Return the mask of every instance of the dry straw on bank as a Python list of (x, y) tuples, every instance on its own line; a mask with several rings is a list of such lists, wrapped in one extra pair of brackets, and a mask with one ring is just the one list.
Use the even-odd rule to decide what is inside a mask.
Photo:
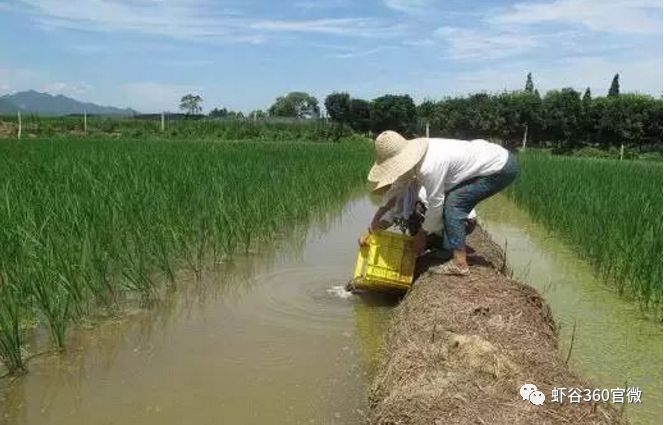
[[(470, 245), (477, 251), (472, 257), (472, 274), (468, 278), (446, 277), (423, 273), (398, 309), (388, 335), (385, 356), (371, 391), (371, 423), (376, 424), (587, 424), (621, 424), (620, 412), (601, 404), (591, 403), (557, 405), (549, 401), (552, 386), (594, 388), (570, 372), (559, 351), (557, 331), (547, 304), (534, 289), (515, 281), (498, 272), (503, 261), (501, 249), (491, 241), (486, 233), (479, 228), (471, 238)], [(534, 383), (548, 397), (544, 406), (535, 406), (521, 399), (518, 389), (525, 383)]]

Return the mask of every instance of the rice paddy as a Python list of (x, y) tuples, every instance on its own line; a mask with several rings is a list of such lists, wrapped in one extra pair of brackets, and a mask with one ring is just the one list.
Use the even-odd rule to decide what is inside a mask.
[(24, 329), (36, 323), (46, 325), (54, 347), (63, 348), (70, 325), (101, 309), (113, 310), (125, 300), (137, 300), (148, 303), (157, 299), (161, 290), (176, 284), (175, 272), (185, 268), (198, 275), (209, 265), (249, 251), (263, 242), (289, 233), (293, 224), (305, 220), (343, 200), (364, 181), (371, 156), (370, 145), (360, 141), (356, 143), (303, 143), (150, 141), (94, 139), (50, 140), (36, 139), (28, 142), (0, 141), (0, 359), (11, 373), (25, 371)]
[(536, 152), (529, 152), (518, 155), (522, 169), (521, 174), (508, 191), (509, 195), (532, 215), (577, 249), (579, 255), (593, 264), (603, 279), (614, 285), (621, 294), (638, 301), (645, 310), (660, 315), (662, 298), (662, 163), (592, 159), (554, 156)]

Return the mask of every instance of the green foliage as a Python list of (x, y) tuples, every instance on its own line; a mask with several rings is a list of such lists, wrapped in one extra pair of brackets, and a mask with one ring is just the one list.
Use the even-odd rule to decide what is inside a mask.
[[(247, 140), (288, 141), (320, 141), (337, 134), (329, 128), (329, 124), (325, 120), (313, 119), (305, 120), (281, 118), (269, 118), (258, 113), (255, 121), (252, 115), (245, 117), (230, 111), (225, 118), (210, 118), (198, 116), (166, 115), (165, 133), (160, 131), (160, 115), (149, 115), (142, 118), (128, 118), (88, 117), (88, 136), (109, 136), (129, 138), (142, 138), (148, 136), (155, 136), (182, 139)], [(32, 116), (23, 118), (23, 138), (40, 137), (60, 137), (83, 136), (83, 119), (76, 117), (44, 117)], [(16, 127), (16, 117), (0, 117), (0, 129), (4, 126)], [(0, 133), (0, 137), (17, 137), (15, 132)]]
[(526, 128), (528, 128), (528, 147), (552, 146), (563, 152), (571, 151), (584, 146), (592, 146), (604, 149), (624, 144), (633, 149), (647, 151), (661, 151), (662, 119), (662, 101), (646, 95), (636, 94), (625, 94), (618, 96), (592, 98), (590, 90), (586, 90), (582, 99), (576, 90), (568, 89), (549, 91), (542, 100), (537, 92), (519, 91), (494, 94), (477, 94), (466, 97), (446, 98), (438, 102), (426, 101), (417, 107), (419, 134), (423, 132), (424, 124), (431, 123), (431, 135), (442, 137), (499, 139), (506, 145), (519, 146)]
[(349, 93), (339, 93), (335, 92), (327, 96), (325, 100), (325, 107), (331, 120), (341, 124), (349, 124), (351, 116), (351, 99)]
[(269, 109), (269, 115), (276, 117), (283, 117), (304, 119), (311, 118), (318, 118), (320, 110), (319, 112), (318, 102), (316, 98), (304, 92), (292, 92), (284, 96), (278, 97), (273, 105)]
[(624, 95), (596, 99), (593, 103), (591, 122), (597, 126), (592, 129), (597, 135), (597, 139), (605, 146), (618, 146), (626, 141), (630, 144), (635, 145), (661, 144), (662, 103), (658, 101), (656, 106), (651, 97), (634, 94), (622, 94)]
[(581, 127), (581, 116), (582, 112), (580, 94), (576, 91), (570, 88), (566, 88), (559, 91), (551, 91), (547, 93), (543, 100), (543, 116), (546, 117), (545, 128), (546, 134), (554, 140), (558, 141), (568, 146), (574, 144), (578, 139), (579, 132)]
[(386, 130), (393, 130), (401, 133), (408, 134), (412, 133), (416, 118), (416, 108), (412, 98), (408, 95), (387, 95), (374, 99), (371, 106), (371, 113), (372, 129), (376, 134)]
[(252, 110), (247, 116), (247, 118), (254, 120), (264, 120), (268, 118), (268, 113), (262, 110)]
[(565, 157), (533, 152), (521, 152), (518, 157), (522, 170), (520, 176), (508, 190), (509, 196), (570, 243), (577, 247), (579, 252), (594, 265), (606, 280), (614, 284), (620, 292), (639, 301), (644, 308), (654, 312), (661, 312), (662, 290), (662, 163), (622, 161)]
[(215, 108), (207, 115), (212, 118), (227, 118), (229, 114), (229, 112), (227, 108), (223, 108), (219, 109), (220, 108)]
[(203, 101), (202, 96), (198, 95), (187, 94), (180, 99), (179, 109), (185, 112), (189, 115), (194, 115), (199, 114), (202, 110), (201, 104)]
[(342, 143), (249, 142), (235, 143), (117, 139), (35, 139), (28, 142), (0, 141), (0, 322), (0, 359), (11, 372), (23, 370), (21, 324), (37, 321), (48, 328), (54, 345), (61, 348), (66, 342), (66, 329), (74, 322), (102, 307), (112, 308), (128, 300), (151, 302), (166, 285), (175, 285), (174, 272), (188, 269), (197, 275), (222, 259), (241, 254), (285, 233), (298, 222), (306, 220), (340, 202), (365, 179), (371, 160), (370, 143), (351, 139)]
[(532, 77), (532, 75), (530, 72), (527, 74), (527, 78), (525, 86), (525, 91), (528, 93), (533, 93), (534, 89), (534, 85)]
[(619, 96), (620, 94), (619, 74), (615, 74), (610, 87), (607, 95), (608, 97), (612, 97)]
[(368, 133), (371, 129), (371, 103), (362, 99), (351, 99), (351, 114), (349, 124), (353, 130), (363, 133)]

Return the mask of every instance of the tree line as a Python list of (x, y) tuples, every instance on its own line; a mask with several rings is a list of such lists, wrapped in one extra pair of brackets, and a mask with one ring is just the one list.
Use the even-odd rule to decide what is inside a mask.
[[(334, 134), (345, 135), (351, 132), (376, 134), (387, 129), (398, 131), (410, 137), (423, 136), (427, 125), (431, 136), (469, 139), (476, 138), (492, 139), (507, 144), (520, 144), (525, 136), (529, 146), (551, 146), (563, 150), (592, 146), (606, 149), (624, 144), (640, 150), (662, 150), (662, 99), (643, 94), (621, 93), (619, 75), (615, 75), (605, 96), (594, 97), (588, 87), (583, 94), (571, 88), (552, 90), (541, 96), (529, 72), (524, 88), (516, 91), (496, 93), (477, 93), (462, 97), (447, 97), (437, 101), (427, 99), (417, 106), (410, 95), (389, 94), (370, 100), (355, 98), (345, 92), (334, 92), (326, 97), (324, 104), (327, 116), (337, 127)], [(322, 116), (317, 98), (303, 92), (292, 92), (276, 99), (267, 111), (254, 111), (246, 116), (239, 112), (215, 108), (208, 115), (215, 118), (246, 119), (288, 118), (293, 119), (314, 119)], [(183, 100), (180, 108), (191, 113), (200, 112), (201, 98), (197, 109)]]
[(326, 98), (325, 105), (330, 118), (341, 125), (347, 125), (356, 131), (377, 133), (389, 128), (411, 136), (423, 134), (428, 123), (431, 136), (469, 139), (476, 138), (496, 139), (507, 144), (520, 144), (525, 135), (530, 146), (552, 146), (563, 150), (591, 146), (610, 148), (623, 144), (646, 150), (662, 150), (662, 100), (647, 95), (630, 93), (621, 95), (619, 85), (619, 74), (614, 77), (606, 96), (593, 97), (588, 87), (583, 94), (571, 88), (549, 91), (543, 97), (535, 87), (529, 73), (523, 90), (493, 94), (479, 93), (463, 97), (448, 97), (438, 101), (426, 100), (417, 106), (409, 95), (385, 95), (369, 102), (352, 98), (348, 93), (333, 93)]

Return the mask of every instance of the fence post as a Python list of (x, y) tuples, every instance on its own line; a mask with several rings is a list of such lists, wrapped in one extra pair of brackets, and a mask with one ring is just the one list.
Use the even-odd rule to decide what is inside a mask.
[(163, 111), (161, 113), (161, 123), (160, 127), (162, 133), (163, 132), (165, 131), (165, 115)]
[(525, 150), (526, 148), (528, 132), (528, 125), (525, 126), (525, 128), (522, 143), (522, 150)]
[(620, 159), (622, 162), (624, 155), (624, 144), (621, 144), (620, 151)]
[(87, 135), (87, 112), (88, 111), (84, 110), (84, 116), (83, 114), (84, 122), (84, 135)]
[(17, 137), (20, 141), (21, 138), (22, 130), (22, 124), (21, 115), (20, 111), (17, 111), (18, 123), (18, 130)]

